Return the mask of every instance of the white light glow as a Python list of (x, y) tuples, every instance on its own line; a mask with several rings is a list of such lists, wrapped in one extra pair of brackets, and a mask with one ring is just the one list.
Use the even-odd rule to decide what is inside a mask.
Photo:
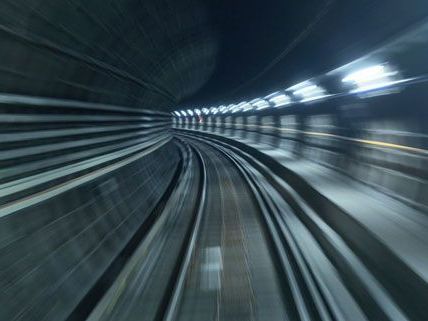
[(253, 106), (249, 103), (245, 101), (244, 101), (240, 103), (239, 104), (234, 106), (233, 111), (234, 112), (244, 111), (243, 112), (253, 109)]
[(270, 106), (268, 102), (266, 100), (258, 98), (254, 99), (255, 100), (250, 101), (250, 104), (256, 108), (256, 110), (260, 110), (266, 108)]
[(226, 112), (232, 112), (235, 107), (235, 105), (233, 104), (231, 104), (227, 106)]
[(300, 101), (303, 102), (308, 102), (313, 101), (324, 98), (329, 96), (324, 88), (308, 80), (308, 81), (303, 82), (293, 86), (287, 89), (293, 92), (293, 95), (301, 99)]
[(182, 115), (186, 117), (187, 115), (187, 113), (186, 112), (182, 110), (181, 113)]
[(205, 108), (202, 108), (202, 112), (206, 115), (210, 114), (209, 113), (209, 109)]
[(182, 115), (177, 111), (174, 111), (174, 114), (179, 117)]
[(244, 103), (241, 108), (243, 109), (241, 110), (245, 112), (253, 109), (253, 107), (250, 103), (246, 102), (244, 102)]
[(278, 107), (287, 105), (291, 103), (291, 101), (290, 97), (284, 94), (280, 93), (274, 93), (276, 94), (272, 94), (266, 97), (266, 99), (268, 99), (274, 107)]
[(228, 107), (228, 112), (234, 113), (238, 112), (240, 108), (239, 105), (234, 104), (230, 104)]
[(402, 81), (395, 79), (399, 72), (392, 70), (388, 65), (377, 65), (369, 67), (351, 73), (341, 80), (342, 82), (347, 83), (354, 85), (355, 89), (350, 92), (361, 92), (373, 90), (382, 88), (399, 83)]
[(221, 105), (218, 109), (219, 109), (219, 112), (223, 113), (223, 114), (227, 112), (227, 107), (225, 105)]
[(193, 111), (189, 109), (188, 108), (187, 113), (188, 115), (193, 116)]
[(288, 88), (287, 89), (288, 91), (292, 91), (294, 92), (301, 89), (314, 84), (313, 83), (312, 81), (305, 81), (300, 83), (299, 83)]
[(233, 113), (235, 113), (243, 110), (243, 106), (244, 106), (246, 102), (242, 102), (236, 105), (234, 105), (232, 112)]
[(201, 110), (197, 109), (195, 109), (194, 112), (196, 115), (201, 115)]

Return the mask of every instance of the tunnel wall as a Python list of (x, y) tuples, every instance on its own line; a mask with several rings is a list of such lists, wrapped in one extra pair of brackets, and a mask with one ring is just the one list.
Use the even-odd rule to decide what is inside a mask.
[(115, 261), (127, 261), (122, 252), (151, 219), (173, 180), (180, 163), (180, 154), (171, 139), (169, 115), (162, 112), (196, 91), (210, 78), (216, 66), (219, 40), (210, 20), (207, 4), (199, 1), (152, 0), (148, 1), (131, 0), (111, 2), (99, 1), (7, 0), (0, 3), (0, 60), (0, 320), (64, 320), (78, 313), (99, 282), (103, 282)]
[[(424, 101), (412, 90), (395, 95), (342, 100), (337, 99), (310, 104), (300, 104), (298, 110), (289, 107), (231, 115), (211, 115), (211, 119), (192, 125), (192, 121), (177, 118), (177, 134), (205, 142), (239, 156), (243, 167), (250, 171), (254, 165), (262, 174), (253, 181), (268, 180), (274, 187), (265, 188), (265, 193), (269, 195), (279, 191), (289, 206), (282, 206), (270, 211), (284, 218), (284, 228), (297, 239), (303, 230), (294, 227), (294, 221), (301, 222), (317, 242), (315, 246), (307, 246), (303, 236), (296, 245), (312, 259), (319, 245), (328, 260), (311, 266), (311, 275), (318, 277), (329, 261), (335, 269), (326, 273), (328, 280), (318, 283), (326, 286), (329, 295), (338, 289), (330, 277), (337, 274), (368, 319), (393, 319), (397, 316), (396, 311), (402, 311), (410, 320), (425, 320), (427, 290), (426, 203), (426, 138), (425, 131), (426, 114), (421, 110), (417, 113), (409, 109), (394, 113), (394, 104), (405, 106), (403, 99), (411, 97), (416, 106)], [(287, 220), (291, 213), (296, 213), (296, 219)], [(381, 291), (386, 300), (380, 300), (377, 296)], [(380, 291), (372, 291), (379, 285)]]
[(263, 111), (225, 115), (220, 114), (204, 116), (200, 122), (191, 118), (174, 118), (175, 127), (212, 133), (244, 142), (258, 145), (262, 148), (275, 149), (291, 160), (307, 160), (340, 172), (364, 184), (372, 187), (409, 205), (426, 210), (428, 206), (428, 200), (426, 196), (428, 192), (427, 128), (426, 123), (428, 118), (424, 105), (426, 98), (426, 85), (422, 83), (393, 94), (362, 98), (356, 95), (349, 95), (345, 97), (338, 97), (308, 104), (299, 103), (292, 106), (275, 109), (271, 108)]
[(175, 104), (201, 87), (211, 75), (215, 67), (218, 45), (218, 41), (212, 29), (204, 3), (192, 1), (151, 0), (147, 1), (129, 0), (106, 3), (102, 1), (73, 1), (59, 2), (55, 0), (8, 0), (0, 2), (0, 41), (4, 49), (0, 53), (0, 92), (108, 103), (161, 110)]
[(90, 104), (81, 102), (6, 95), (0, 95), (0, 279), (1, 297), (0, 320), (65, 320), (78, 306), (115, 260), (125, 260), (121, 253), (137, 231), (149, 223), (155, 214), (154, 210), (171, 183), (179, 164), (179, 152), (171, 140), (169, 118), (165, 114), (117, 106)]

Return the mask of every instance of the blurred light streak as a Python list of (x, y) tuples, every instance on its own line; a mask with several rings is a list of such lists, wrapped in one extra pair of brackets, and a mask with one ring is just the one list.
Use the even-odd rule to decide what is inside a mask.
[(309, 80), (308, 80), (306, 81), (305, 81), (288, 88), (287, 90), (292, 91), (294, 96), (298, 97), (300, 100), (300, 102), (308, 102), (318, 100), (329, 96), (326, 91), (325, 89)]
[(291, 104), (292, 102), (289, 96), (286, 95), (282, 93), (277, 92), (270, 95), (266, 96), (266, 99), (273, 104), (274, 107), (279, 107)]
[(392, 69), (387, 65), (375, 65), (370, 67), (364, 68), (351, 73), (342, 79), (342, 82), (350, 84), (355, 87), (350, 93), (360, 93), (384, 88), (399, 84), (408, 81), (404, 79), (397, 79), (398, 71)]
[(265, 100), (260, 98), (253, 99), (255, 100), (250, 101), (250, 104), (256, 107), (256, 110), (259, 110), (264, 109), (270, 107), (269, 103)]

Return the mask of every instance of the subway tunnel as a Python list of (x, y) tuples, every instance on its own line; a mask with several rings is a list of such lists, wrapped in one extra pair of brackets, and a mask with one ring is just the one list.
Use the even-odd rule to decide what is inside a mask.
[(428, 63), (428, 5), (426, 0), (401, 1), (397, 0), (271, 0), (267, 1), (183, 0), (2, 0), (0, 10), (0, 321), (203, 321), (207, 320), (368, 321), (428, 321)]

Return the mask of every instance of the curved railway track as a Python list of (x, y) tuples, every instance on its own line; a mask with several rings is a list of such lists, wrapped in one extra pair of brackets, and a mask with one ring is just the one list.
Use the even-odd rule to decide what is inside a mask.
[[(180, 204), (193, 204), (193, 218), (187, 226), (187, 238), (178, 243), (172, 234), (167, 235), (172, 242), (181, 244), (180, 258), (169, 265), (160, 259), (154, 271), (168, 271), (168, 291), (164, 291), (162, 299), (163, 305), (158, 307), (157, 314), (147, 314), (155, 300), (149, 300), (158, 287), (159, 277), (143, 273), (138, 264), (133, 267), (152, 281), (153, 287), (146, 287), (146, 299), (126, 300), (119, 301), (113, 296), (105, 297), (97, 309), (104, 312), (104, 317), (94, 312), (90, 320), (303, 320), (313, 321), (354, 320), (419, 320), (416, 314), (409, 316), (406, 305), (408, 298), (406, 294), (397, 295), (383, 286), (388, 280), (388, 275), (380, 276), (371, 267), (370, 263), (340, 229), (334, 230), (322, 212), (318, 212), (280, 175), (251, 154), (223, 141), (197, 134), (179, 133), (180, 144), (189, 145), (188, 151), (198, 162), (200, 175), (197, 196), (178, 187), (183, 197)], [(128, 292), (141, 283), (129, 275), (120, 285)], [(411, 277), (411, 270), (400, 275), (404, 281)], [(165, 253), (164, 248), (153, 248), (154, 252)], [(391, 258), (391, 262), (405, 267), (402, 263)], [(168, 217), (172, 213), (164, 212), (163, 216)], [(366, 233), (364, 240), (371, 237)]]
[[(253, 200), (254, 189), (234, 159), (219, 147), (183, 136), (179, 144), (186, 147), (183, 158), (188, 160), (179, 183), (173, 192), (160, 218), (109, 291), (100, 302), (88, 320), (258, 320), (285, 320), (290, 313), (287, 301), (287, 290), (282, 287), (283, 281), (277, 255), (271, 249), (271, 236), (263, 221), (260, 204)], [(175, 250), (171, 250), (170, 246), (175, 246)]]
[[(272, 246), (279, 258), (281, 272), (285, 279), (286, 291), (290, 306), (288, 318), (294, 320), (424, 320), (425, 306), (423, 302), (427, 296), (427, 283), (418, 278), (416, 271), (400, 256), (391, 255), (385, 244), (374, 236), (371, 231), (364, 229), (358, 220), (351, 219), (350, 214), (339, 208), (335, 208), (325, 199), (319, 196), (317, 191), (309, 188), (304, 180), (290, 174), (288, 170), (251, 148), (239, 148), (240, 144), (234, 144), (218, 137), (186, 132), (185, 136), (208, 144), (221, 151), (230, 159), (246, 178), (246, 182), (250, 185), (262, 211), (263, 217), (273, 240)], [(391, 281), (392, 279), (401, 280), (400, 284)], [(414, 230), (421, 238), (424, 234)], [(408, 289), (414, 289), (411, 294)]]
[[(92, 206), (96, 200), (105, 203), (93, 217), (86, 217), (87, 211), (63, 214), (44, 226), (35, 226), (25, 238), (7, 239), (6, 233), (1, 247), (3, 258), (0, 273), (12, 275), (4, 285), (2, 294), (16, 293), (17, 302), (9, 306), (20, 312), (6, 310), (0, 313), (13, 316), (11, 320), (28, 320), (29, 316), (39, 315), (41, 320), (49, 320), (60, 308), (63, 320), (116, 321), (282, 320), (299, 321), (380, 320), (390, 321), (423, 320), (425, 308), (422, 304), (427, 288), (405, 262), (390, 252), (355, 220), (350, 220), (347, 213), (336, 210), (333, 215), (322, 208), (326, 203), (307, 188), (305, 182), (289, 175), (285, 169), (260, 154), (224, 139), (188, 131), (176, 132), (174, 143), (159, 141), (167, 147), (158, 147), (165, 159), (174, 153), (180, 160), (173, 164), (174, 171), (163, 169), (157, 158), (150, 159), (150, 146), (140, 145), (151, 170), (169, 173), (163, 182), (143, 181), (140, 151), (135, 151), (129, 158), (120, 158), (117, 163), (102, 159), (106, 167), (96, 167), (91, 157), (89, 164), (94, 167), (92, 172), (76, 171), (76, 176), (50, 176), (43, 172), (36, 179), (22, 184), (35, 184), (35, 189), (22, 185), (25, 194), (20, 194), (21, 185), (15, 184), (4, 190), (4, 204), (0, 209), (4, 221), (21, 217), (14, 212), (3, 212), (15, 202), (23, 202), (95, 173), (99, 179), (89, 184), (77, 183), (87, 194), (87, 206)], [(64, 268), (65, 274), (52, 275), (59, 294), (65, 284), (71, 284), (75, 271), (91, 260), (94, 264), (101, 255), (91, 250), (90, 246), (99, 247), (91, 233), (102, 236), (100, 245), (108, 249), (113, 243), (109, 239), (122, 237), (122, 247), (114, 248), (88, 284), (79, 299), (65, 309), (57, 304), (51, 306), (47, 303), (56, 296), (47, 285), (29, 302), (20, 284), (32, 273), (37, 273), (41, 285), (47, 282), (43, 277), (45, 266), (65, 249), (73, 249), (76, 244), (87, 249), (82, 260), (71, 252), (70, 266)], [(409, 294), (390, 280), (393, 270), (387, 268), (382, 275), (377, 269), (379, 260), (395, 268), (401, 280), (421, 295), (410, 300)], [(81, 233), (78, 226), (66, 235), (54, 234), (56, 226), (65, 226), (70, 221), (88, 225)], [(106, 175), (99, 171), (115, 171), (109, 166), (121, 166), (122, 161), (129, 161), (129, 165), (124, 164), (123, 175), (105, 180)], [(113, 191), (126, 185), (129, 180), (137, 184), (126, 189), (128, 195), (115, 198)], [(38, 245), (55, 239), (55, 248), (49, 253)], [(156, 187), (161, 183), (162, 187), (155, 196), (146, 194), (150, 185)], [(21, 257), (16, 250), (25, 245), (34, 249)], [(372, 258), (373, 252), (361, 247), (368, 243), (381, 254)], [(104, 195), (91, 196), (92, 191), (101, 188)], [(106, 224), (111, 224), (116, 235), (106, 228)], [(29, 157), (28, 164), (38, 161)], [(27, 238), (36, 242), (26, 245)], [(78, 268), (71, 266), (75, 259)], [(115, 214), (114, 206), (121, 210)], [(19, 306), (19, 301), (29, 304)], [(39, 133), (48, 136), (54, 133)], [(347, 224), (337, 225), (344, 220)], [(63, 167), (48, 169), (54, 171)]]

